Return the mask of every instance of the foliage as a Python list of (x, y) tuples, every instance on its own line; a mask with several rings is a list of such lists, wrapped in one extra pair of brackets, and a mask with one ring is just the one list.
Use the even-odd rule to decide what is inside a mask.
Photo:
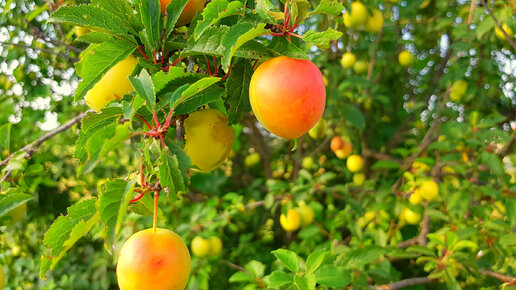
[[(516, 178), (516, 143), (515, 47), (495, 35), (496, 22), (516, 29), (514, 3), (505, 1), (449, 1), (441, 0), (363, 1), (370, 15), (378, 8), (385, 20), (379, 33), (364, 31), (363, 27), (346, 27), (341, 13), (351, 10), (351, 1), (325, 0), (317, 1), (211, 0), (187, 27), (174, 27), (187, 1), (172, 1), (163, 17), (157, 0), (28, 1), (0, 0), (0, 64), (0, 266), (6, 271), (7, 289), (30, 288), (115, 288), (115, 261), (122, 244), (132, 233), (152, 226), (153, 193), (159, 194), (158, 226), (176, 231), (189, 246), (193, 238), (219, 236), (224, 244), (221, 256), (194, 257), (188, 289), (226, 288), (321, 289), (364, 288), (419, 277), (439, 288), (474, 288), (509, 285), (515, 274)], [(280, 55), (313, 60), (327, 80), (324, 139), (314, 139), (306, 135), (293, 142), (272, 136), (258, 123), (250, 111), (249, 82), (255, 68), (266, 59)], [(186, 116), (205, 106), (224, 112), (236, 132), (231, 157), (211, 173), (194, 173), (189, 157), (183, 152), (182, 123)], [(131, 54), (139, 60), (129, 79), (135, 91), (111, 103), (99, 113), (87, 112), (83, 97), (111, 68)], [(352, 143), (353, 153), (364, 158), (364, 184), (353, 183), (353, 172), (328, 147), (334, 135)], [(314, 210), (315, 221), (294, 232), (284, 232), (278, 217), (304, 202)], [(370, 64), (365, 74), (341, 67), (341, 56), (347, 51)], [(438, 197), (413, 201), (422, 184), (431, 178), (438, 183)], [(10, 211), (27, 202), (29, 208), (23, 221), (10, 227), (3, 224)], [(405, 68), (398, 63), (398, 54), (405, 50), (414, 55), (414, 63)], [(423, 218), (414, 225), (402, 217), (407, 208)], [(78, 120), (51, 138), (44, 135), (78, 116)], [(304, 157), (312, 157), (316, 164), (305, 169), (301, 165)], [(246, 156), (258, 153), (258, 162), (246, 162)], [(89, 29), (88, 33), (79, 37), (77, 26)]]

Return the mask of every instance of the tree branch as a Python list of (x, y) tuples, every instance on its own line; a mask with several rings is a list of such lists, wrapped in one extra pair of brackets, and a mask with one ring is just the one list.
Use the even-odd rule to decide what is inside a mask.
[(38, 50), (42, 52), (59, 56), (70, 60), (74, 62), (77, 62), (81, 59), (73, 57), (72, 57), (66, 54), (60, 53), (49, 49), (43, 48), (39, 48), (31, 46), (26, 45), (21, 43), (3, 42), (1, 42), (0, 45), (7, 46), (12, 45), (20, 47), (26, 49)]
[(511, 45), (515, 52), (516, 50), (516, 43), (512, 40), (512, 36), (509, 36), (505, 30), (502, 27), (500, 23), (496, 17), (494, 15), (492, 11), (488, 6), (485, 0), (481, 0), (482, 3), (486, 11), (491, 17), (495, 23), (495, 24), (501, 31), (510, 45)]
[(516, 282), (516, 277), (514, 277), (502, 274), (489, 270), (484, 269), (480, 269), (478, 272), (484, 275), (486, 275), (497, 279), (501, 281), (506, 283), (511, 282)]
[[(75, 124), (80, 122), (83, 118), (87, 116), (87, 113), (93, 111), (88, 111), (82, 113), (75, 117), (71, 119), (59, 127), (54, 130), (49, 132), (31, 143), (13, 153), (22, 152), (26, 152), (26, 158), (30, 158), (34, 152), (36, 152), (38, 148), (42, 143), (60, 133), (65, 131), (70, 128)], [(4, 176), (0, 179), (0, 183), (4, 181), (11, 175), (11, 171), (7, 171)], [(9, 163), (10, 158), (7, 158), (0, 163), (0, 167)], [(10, 155), (13, 156), (13, 154)], [(1, 192), (1, 186), (0, 189)]]

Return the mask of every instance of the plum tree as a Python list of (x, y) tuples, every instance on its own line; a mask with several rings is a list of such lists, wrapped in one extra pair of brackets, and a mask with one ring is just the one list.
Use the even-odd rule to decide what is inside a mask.
[(341, 66), (346, 69), (354, 68), (353, 67), (356, 61), (356, 56), (351, 52), (347, 52), (345, 53), (344, 53), (341, 59)]
[(358, 172), (363, 168), (364, 162), (361, 156), (357, 155), (352, 155), (348, 157), (347, 162), (347, 167), (349, 171), (354, 172), (352, 173)]
[(403, 50), (403, 51), (399, 53), (398, 58), (400, 65), (404, 67), (411, 66), (414, 62), (414, 56), (409, 51), (405, 50)]
[(285, 214), (281, 214), (280, 219), (280, 223), (284, 230), (288, 232), (295, 231), (300, 228), (301, 222), (301, 218), (299, 212), (294, 209), (290, 209), (287, 213), (286, 217)]
[(221, 163), (225, 161), (231, 150), (234, 137), (234, 132), (232, 127), (227, 125), (228, 119), (222, 112), (214, 109), (203, 109), (190, 114), (184, 121), (185, 137), (185, 152), (191, 158), (192, 164), (198, 167), (200, 172), (209, 172), (218, 167)]
[(207, 239), (205, 239), (200, 236), (197, 236), (192, 239), (191, 246), (192, 253), (196, 256), (201, 257), (203, 257), (209, 255), (211, 251), (211, 241)]
[(249, 90), (250, 101), (253, 112), (260, 123), (268, 130), (278, 136), (287, 139), (295, 139), (309, 131), (321, 118), (325, 107), (326, 91), (322, 74), (315, 64), (308, 60), (295, 59), (283, 56), (270, 59), (261, 64), (252, 75)]
[[(177, 21), (176, 26), (182, 26), (187, 24), (190, 23), (195, 16), (199, 11), (203, 10), (204, 7), (206, 2), (203, 0), (190, 0), (186, 5)], [(165, 14), (168, 6), (172, 0), (160, 0), (161, 11), (164, 15)]]
[(157, 228), (156, 231), (149, 229), (137, 232), (130, 237), (121, 248), (118, 259), (116, 270), (117, 278), (120, 289), (124, 290), (131, 289), (184, 289), (188, 281), (190, 272), (191, 258), (187, 247), (181, 237), (172, 231), (165, 229)]
[(90, 108), (97, 112), (99, 111), (112, 101), (116, 99), (121, 99), (126, 94), (134, 90), (128, 78), (137, 63), (135, 56), (129, 56), (129, 57), (121, 61), (114, 66), (102, 77), (100, 81), (96, 83), (92, 89), (90, 89), (85, 97), (86, 102)]

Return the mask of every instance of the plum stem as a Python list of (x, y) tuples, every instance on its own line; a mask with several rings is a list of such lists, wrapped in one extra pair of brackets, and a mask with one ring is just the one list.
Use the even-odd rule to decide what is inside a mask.
[(138, 51), (141, 53), (144, 58), (148, 61), (149, 59), (145, 53), (141, 48), (141, 46), (137, 46)]
[(149, 130), (152, 130), (152, 126), (150, 126), (150, 125), (146, 119), (142, 116), (138, 114), (135, 114), (135, 116), (139, 118), (145, 123)]
[(154, 194), (154, 204), (153, 221), (153, 232), (156, 233), (157, 225), (157, 221), (158, 203), (160, 195), (159, 191), (156, 191)]

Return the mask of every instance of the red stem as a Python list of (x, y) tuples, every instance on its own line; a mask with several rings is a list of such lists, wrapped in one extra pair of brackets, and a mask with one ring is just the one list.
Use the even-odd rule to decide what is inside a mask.
[(153, 51), (153, 63), (156, 64), (157, 64), (156, 51)]
[(287, 27), (289, 26), (290, 17), (290, 15), (291, 17), (290, 12), (288, 8), (288, 0), (287, 0), (285, 4), (285, 15), (284, 26)]
[(155, 132), (144, 132), (144, 135), (155, 137), (157, 137), (161, 135), (160, 133), (153, 131)]
[(271, 32), (270, 35), (277, 36), (284, 36), (284, 33), (277, 33)]
[(169, 129), (168, 128), (170, 124), (170, 121), (174, 111), (174, 108), (171, 108), (169, 112), (164, 125), (165, 129)]
[(221, 80), (224, 80), (228, 78), (231, 72), (231, 67), (229, 67), (228, 71), (225, 76), (222, 77)]
[(207, 67), (210, 77), (212, 74), (209, 62), (206, 56), (205, 57), (205, 58), (207, 66)]
[(139, 118), (145, 123), (149, 130), (153, 129), (152, 128), (146, 119), (142, 116), (138, 114), (135, 114), (135, 116)]
[(155, 110), (153, 110), (153, 117), (156, 127), (158, 127), (159, 129), (160, 125), (160, 124)]
[(137, 48), (144, 58), (148, 61), (149, 59), (142, 49), (141, 48), (140, 46), (137, 46)]
[(150, 189), (147, 189), (147, 190), (142, 193), (141, 193), (136, 197), (135, 198), (130, 200), (129, 203), (133, 203), (141, 199), (141, 197), (142, 199), (144, 195), (150, 191)]
[(218, 68), (216, 60), (216, 58), (217, 57), (213, 56), (213, 60), (215, 68), (215, 76), (219, 75), (218, 74)]
[(167, 148), (166, 147), (166, 143), (165, 145), (164, 139), (162, 134), (159, 135), (163, 149)]
[(160, 193), (159, 192), (155, 192), (154, 197), (154, 204), (153, 221), (153, 230), (155, 234), (157, 227), (157, 219), (158, 205)]
[(161, 56), (161, 60), (160, 63), (162, 67), (164, 61), (165, 55), (164, 50), (164, 46), (162, 46)]

